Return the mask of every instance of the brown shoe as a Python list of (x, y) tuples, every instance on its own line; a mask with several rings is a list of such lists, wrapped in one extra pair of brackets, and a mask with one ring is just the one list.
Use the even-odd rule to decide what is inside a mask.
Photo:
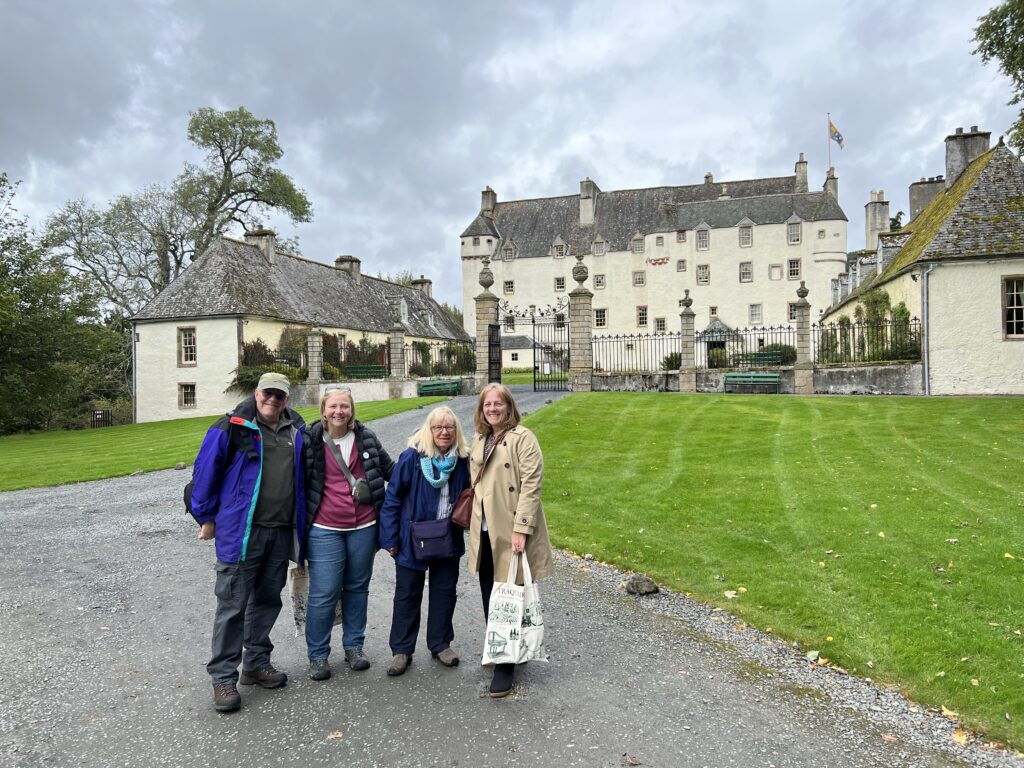
[(216, 711), (221, 712), (230, 712), (240, 709), (241, 699), (234, 682), (226, 682), (213, 685), (213, 705)]
[(400, 676), (406, 671), (412, 660), (412, 656), (408, 654), (395, 654), (391, 662), (386, 671), (388, 676)]
[(287, 674), (278, 670), (269, 663), (255, 670), (241, 670), (239, 683), (243, 685), (249, 685), (258, 684), (262, 687), (270, 689), (281, 687), (287, 683)]
[(455, 667), (459, 665), (460, 659), (456, 652), (449, 647), (431, 655), (446, 667)]

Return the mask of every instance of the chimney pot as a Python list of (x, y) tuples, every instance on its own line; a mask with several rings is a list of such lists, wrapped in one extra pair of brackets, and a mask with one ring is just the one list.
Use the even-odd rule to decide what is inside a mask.
[(976, 125), (974, 125), (970, 127), (971, 132), (978, 132), (978, 126)]

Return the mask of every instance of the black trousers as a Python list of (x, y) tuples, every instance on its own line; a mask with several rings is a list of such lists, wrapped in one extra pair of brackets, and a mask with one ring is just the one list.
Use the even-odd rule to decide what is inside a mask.
[(396, 583), (389, 643), (393, 654), (414, 654), (421, 618), (421, 607), (425, 580), (429, 572), (427, 628), (426, 636), (428, 649), (435, 654), (450, 646), (454, 638), (453, 619), (456, 602), (456, 589), (459, 572), (459, 556), (428, 563), (428, 572), (404, 567), (396, 563)]
[(478, 571), (485, 622), (489, 613), (489, 601), (494, 581), (494, 563), (488, 531), (481, 531), (479, 548)]

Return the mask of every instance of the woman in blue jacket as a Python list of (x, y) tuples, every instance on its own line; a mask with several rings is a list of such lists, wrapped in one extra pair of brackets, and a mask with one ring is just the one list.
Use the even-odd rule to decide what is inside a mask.
[(429, 598), (427, 628), (427, 645), (433, 657), (446, 667), (458, 666), (459, 658), (450, 645), (454, 638), (453, 620), (460, 559), (466, 551), (462, 529), (441, 525), (451, 539), (450, 553), (437, 559), (421, 560), (414, 545), (413, 522), (447, 520), (460, 493), (469, 485), (468, 450), (459, 420), (450, 408), (442, 406), (431, 411), (422, 427), (411, 439), (396, 463), (380, 515), (380, 546), (391, 554), (396, 563), (396, 583), (390, 641), (393, 659), (386, 673), (391, 676), (403, 675), (411, 661), (417, 640), (425, 578), (429, 570)]

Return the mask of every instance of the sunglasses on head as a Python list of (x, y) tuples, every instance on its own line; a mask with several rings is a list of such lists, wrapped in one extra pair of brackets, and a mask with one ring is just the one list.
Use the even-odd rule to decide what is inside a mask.
[(329, 385), (324, 389), (325, 393), (337, 391), (343, 392), (351, 394), (351, 388), (347, 386), (341, 385)]

